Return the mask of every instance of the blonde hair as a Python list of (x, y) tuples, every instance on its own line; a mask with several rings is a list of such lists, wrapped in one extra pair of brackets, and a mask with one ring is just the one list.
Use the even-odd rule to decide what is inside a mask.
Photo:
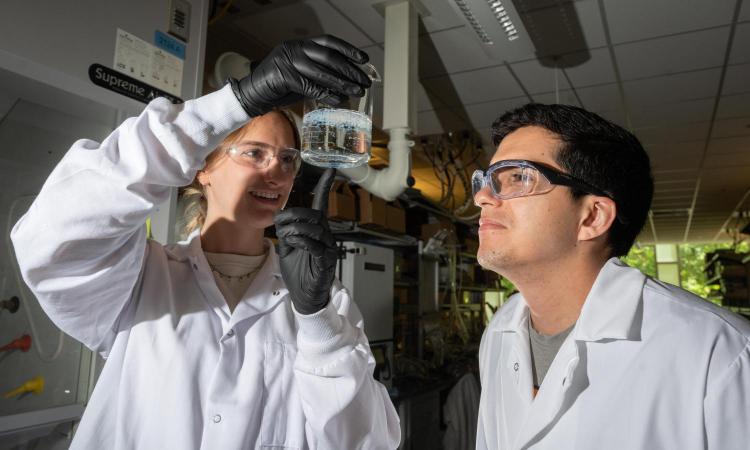
[[(180, 196), (185, 205), (183, 216), (184, 223), (183, 234), (186, 236), (204, 225), (207, 213), (208, 205), (203, 185), (202, 185), (198, 179), (197, 173), (190, 185), (183, 187)], [(208, 155), (205, 162), (204, 170), (211, 168), (224, 154), (224, 150), (229, 146), (239, 141), (254, 121), (251, 121), (231, 133), (223, 140), (221, 144)], [(299, 149), (301, 145), (301, 141), (296, 117), (293, 112), (283, 109), (276, 109), (266, 114), (275, 113), (280, 113), (288, 122), (291, 128), (293, 136), (295, 148)]]

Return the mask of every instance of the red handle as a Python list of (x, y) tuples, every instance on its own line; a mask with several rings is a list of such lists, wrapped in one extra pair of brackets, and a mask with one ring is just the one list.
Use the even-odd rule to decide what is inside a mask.
[(32, 341), (30, 336), (25, 334), (22, 336), (12, 341), (8, 344), (0, 348), (0, 352), (4, 351), (19, 350), (26, 352), (30, 349)]

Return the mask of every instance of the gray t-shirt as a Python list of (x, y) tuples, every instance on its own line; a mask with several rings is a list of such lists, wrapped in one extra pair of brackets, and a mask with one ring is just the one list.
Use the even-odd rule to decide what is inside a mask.
[(532, 361), (533, 384), (537, 390), (541, 385), (551, 364), (565, 339), (573, 328), (574, 325), (567, 329), (555, 335), (551, 336), (542, 335), (535, 330), (531, 324), (531, 318), (528, 322), (530, 345)]

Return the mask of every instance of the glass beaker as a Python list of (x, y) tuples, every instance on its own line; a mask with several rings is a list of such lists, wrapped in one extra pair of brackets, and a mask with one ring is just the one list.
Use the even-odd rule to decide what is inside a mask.
[(372, 115), (373, 107), (374, 85), (382, 80), (374, 66), (370, 64), (364, 64), (359, 66), (373, 82), (373, 86), (366, 90), (363, 97), (350, 97), (338, 105), (331, 105), (312, 99), (305, 99), (304, 106), (301, 157), (307, 163), (320, 167), (349, 168), (367, 164), (371, 155)]

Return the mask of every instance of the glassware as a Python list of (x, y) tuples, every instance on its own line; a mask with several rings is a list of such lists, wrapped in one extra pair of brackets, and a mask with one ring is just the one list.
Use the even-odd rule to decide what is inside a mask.
[(371, 155), (372, 115), (373, 107), (373, 87), (382, 80), (375, 67), (369, 64), (359, 66), (372, 80), (373, 86), (365, 90), (364, 97), (350, 97), (340, 104), (334, 106), (312, 99), (305, 99), (302, 132), (302, 142), (301, 157), (305, 162), (320, 167), (349, 168), (367, 164)]

